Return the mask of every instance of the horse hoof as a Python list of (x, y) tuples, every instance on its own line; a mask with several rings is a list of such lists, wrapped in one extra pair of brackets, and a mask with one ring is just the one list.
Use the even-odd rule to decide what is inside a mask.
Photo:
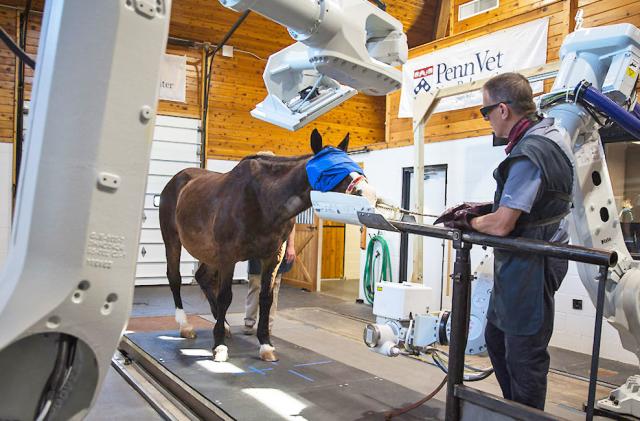
[(279, 360), (275, 353), (275, 349), (272, 345), (264, 344), (260, 346), (260, 350), (259, 354), (261, 360), (269, 362), (274, 362)]
[(194, 329), (191, 325), (185, 325), (180, 327), (179, 333), (181, 337), (188, 339), (195, 339), (197, 335)]
[(228, 350), (227, 346), (223, 345), (220, 345), (213, 349), (214, 359), (214, 361), (219, 362), (226, 362), (228, 359)]

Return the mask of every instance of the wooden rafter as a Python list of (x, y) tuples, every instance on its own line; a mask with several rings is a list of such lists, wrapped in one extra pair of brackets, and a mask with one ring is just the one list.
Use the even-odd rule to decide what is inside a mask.
[(446, 36), (449, 24), (451, 12), (451, 0), (440, 0), (438, 6), (438, 13), (436, 23), (434, 26), (434, 40), (442, 38)]

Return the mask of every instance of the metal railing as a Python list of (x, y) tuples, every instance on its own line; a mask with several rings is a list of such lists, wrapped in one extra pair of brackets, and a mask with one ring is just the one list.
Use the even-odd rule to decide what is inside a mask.
[[(587, 407), (587, 421), (593, 419), (603, 313), (605, 286), (609, 268), (616, 264), (618, 257), (616, 252), (528, 239), (524, 238), (498, 237), (475, 232), (463, 232), (459, 230), (409, 222), (389, 221), (380, 218), (376, 215), (359, 213), (362, 222), (369, 227), (403, 232), (435, 238), (452, 240), (456, 255), (453, 274), (453, 292), (451, 318), (451, 330), (449, 356), (446, 413), (446, 420), (451, 421), (460, 419), (460, 399), (469, 394), (470, 388), (464, 386), (464, 393), (456, 391), (456, 387), (463, 384), (464, 360), (470, 313), (470, 296), (472, 276), (470, 257), (470, 251), (473, 244), (511, 251), (530, 253), (600, 266), (600, 270), (596, 308), (596, 315)], [(529, 416), (534, 420), (539, 413), (538, 419), (546, 419), (545, 413), (531, 408)], [(500, 407), (508, 407), (509, 403), (501, 400), (503, 405), (494, 405), (494, 409)]]

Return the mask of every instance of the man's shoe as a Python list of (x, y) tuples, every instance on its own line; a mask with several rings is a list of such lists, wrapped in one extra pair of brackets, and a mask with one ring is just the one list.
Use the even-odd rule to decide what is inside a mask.
[(245, 325), (243, 327), (243, 333), (246, 335), (251, 335), (255, 334), (255, 330), (253, 326)]

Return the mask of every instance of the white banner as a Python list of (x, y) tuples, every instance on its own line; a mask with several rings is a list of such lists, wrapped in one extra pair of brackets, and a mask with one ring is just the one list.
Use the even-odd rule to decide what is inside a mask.
[[(547, 48), (548, 18), (543, 18), (496, 32), (409, 60), (403, 66), (403, 80), (398, 118), (409, 118), (413, 116), (413, 103), (415, 96), (436, 88), (448, 87), (490, 77), (497, 74), (525, 69), (546, 63)], [(470, 107), (483, 104), (480, 90), (442, 99), (434, 112), (439, 112)], [(542, 92), (543, 82), (537, 82), (532, 85), (534, 92)]]
[(159, 99), (181, 102), (186, 102), (186, 56), (180, 56), (165, 54), (160, 67), (160, 84)]

